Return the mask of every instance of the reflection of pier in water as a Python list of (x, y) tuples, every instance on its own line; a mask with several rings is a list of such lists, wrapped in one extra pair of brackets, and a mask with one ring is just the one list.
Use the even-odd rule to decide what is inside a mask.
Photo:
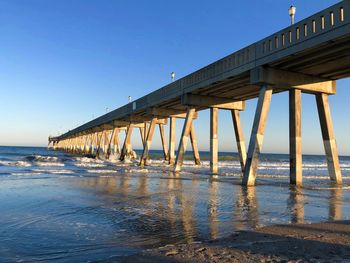
[[(289, 192), (284, 192), (281, 198), (283, 212), (258, 200), (257, 195), (258, 188), (238, 186), (212, 180), (207, 181), (195, 180), (183, 180), (179, 178), (152, 178), (145, 175), (131, 176), (122, 175), (113, 177), (79, 178), (79, 186), (92, 188), (96, 191), (89, 189), (88, 193), (97, 192), (96, 199), (102, 198), (102, 206), (108, 206), (118, 213), (124, 213), (122, 218), (128, 218), (128, 212), (135, 219), (130, 219), (128, 223), (132, 231), (131, 235), (145, 239), (151, 235), (158, 236), (160, 243), (180, 240), (190, 242), (203, 237), (214, 239), (234, 231), (255, 228), (265, 224), (262, 219), (266, 211), (275, 210), (280, 213), (281, 217), (285, 217), (282, 222), (290, 221), (294, 223), (303, 223), (308, 217), (308, 205), (317, 205), (314, 200), (318, 201), (325, 198), (328, 200), (328, 213), (323, 215), (325, 219), (334, 220), (342, 219), (343, 190), (339, 188), (323, 190), (327, 195), (318, 196), (314, 194), (320, 191), (295, 188), (284, 188)], [(229, 202), (222, 197), (223, 191), (234, 191), (232, 198)], [(112, 216), (111, 220), (117, 217)], [(208, 224), (207, 228), (203, 227)]]

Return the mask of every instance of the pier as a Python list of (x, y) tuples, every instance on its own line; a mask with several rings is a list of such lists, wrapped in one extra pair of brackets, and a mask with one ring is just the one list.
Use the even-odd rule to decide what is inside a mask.
[[(328, 96), (336, 94), (336, 81), (350, 76), (350, 0), (344, 0), (330, 7), (204, 67), (155, 91), (80, 126), (57, 137), (49, 137), (49, 143), (55, 149), (78, 154), (89, 155), (98, 157), (102, 153), (106, 159), (112, 154), (117, 154), (122, 161), (133, 156), (131, 134), (136, 131), (140, 133), (143, 144), (143, 152), (140, 158), (140, 166), (146, 166), (154, 134), (158, 127), (161, 138), (164, 158), (172, 167), (175, 173), (180, 172), (188, 144), (192, 145), (194, 161), (197, 166), (201, 163), (194, 126), (199, 111), (210, 109), (210, 174), (218, 174), (218, 110), (227, 110), (231, 112), (233, 125), (242, 172), (242, 186), (255, 186), (260, 152), (262, 150), (265, 126), (273, 93), (289, 92), (290, 185), (302, 186), (301, 99), (304, 92), (315, 96), (330, 180), (336, 184), (342, 184), (342, 179)], [(258, 98), (252, 130), (247, 148), (243, 136), (240, 112), (245, 110), (246, 100)], [(175, 125), (178, 118), (185, 119), (179, 145), (175, 146)], [(119, 140), (120, 132), (126, 132), (124, 141)], [(169, 125), (169, 136), (165, 134), (164, 125)]]

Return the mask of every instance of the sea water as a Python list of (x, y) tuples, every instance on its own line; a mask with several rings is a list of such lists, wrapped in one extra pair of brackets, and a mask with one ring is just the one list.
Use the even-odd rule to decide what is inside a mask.
[(344, 185), (339, 187), (331, 184), (328, 175), (326, 160), (324, 156), (303, 156), (303, 172), (304, 188), (298, 189), (289, 186), (289, 155), (263, 154), (259, 164), (257, 186), (246, 189), (240, 186), (241, 172), (238, 154), (220, 153), (219, 175), (213, 177), (209, 173), (209, 154), (201, 151), (202, 165), (196, 167), (188, 154), (181, 173), (175, 176), (171, 168), (162, 159), (162, 153), (158, 151), (151, 152), (152, 159), (147, 166), (142, 168), (137, 165), (137, 160), (126, 163), (120, 162), (115, 158), (108, 160), (100, 160), (68, 154), (43, 148), (15, 147), (0, 147), (0, 262), (23, 262), (32, 261), (77, 262), (105, 260), (111, 257), (134, 254), (144, 249), (170, 244), (195, 242), (224, 237), (236, 231), (250, 229), (278, 223), (313, 222), (344, 219), (350, 219), (350, 157), (340, 157)]

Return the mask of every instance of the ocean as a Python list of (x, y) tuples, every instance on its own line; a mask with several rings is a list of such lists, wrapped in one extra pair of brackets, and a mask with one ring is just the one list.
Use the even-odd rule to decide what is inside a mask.
[(303, 156), (303, 173), (304, 187), (299, 189), (289, 186), (289, 156), (281, 154), (263, 154), (259, 165), (257, 187), (246, 188), (240, 187), (241, 173), (237, 153), (220, 153), (219, 175), (214, 177), (209, 175), (209, 152), (201, 152), (202, 166), (194, 166), (189, 152), (185, 159), (183, 170), (178, 176), (174, 176), (169, 166), (161, 160), (162, 155), (161, 151), (151, 151), (152, 159), (146, 167), (142, 168), (137, 165), (137, 160), (124, 163), (114, 160), (99, 160), (78, 156), (40, 147), (0, 147), (0, 262), (71, 262), (102, 261), (113, 257), (133, 254), (145, 249), (173, 244), (197, 242), (224, 237), (240, 230), (252, 229), (263, 226), (282, 223), (311, 222), (345, 219), (350, 219), (350, 157), (340, 157), (344, 185), (339, 187), (332, 185), (329, 181), (325, 156), (307, 155)]

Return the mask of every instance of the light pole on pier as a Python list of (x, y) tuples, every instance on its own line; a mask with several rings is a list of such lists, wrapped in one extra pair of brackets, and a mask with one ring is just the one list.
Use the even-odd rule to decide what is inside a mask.
[(289, 10), (289, 14), (291, 18), (291, 24), (293, 25), (295, 21), (296, 7), (292, 5), (293, 6), (290, 6)]

